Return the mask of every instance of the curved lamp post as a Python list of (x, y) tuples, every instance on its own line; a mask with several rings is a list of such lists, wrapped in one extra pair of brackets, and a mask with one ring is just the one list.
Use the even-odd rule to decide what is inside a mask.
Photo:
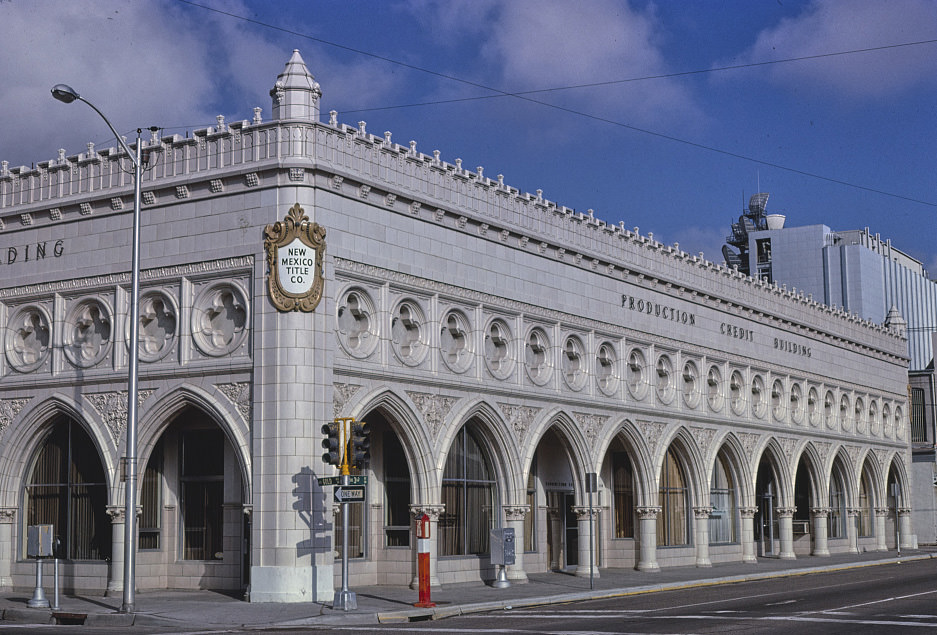
[(56, 84), (51, 91), (56, 100), (68, 103), (78, 100), (87, 104), (102, 118), (132, 161), (134, 168), (134, 196), (132, 242), (131, 292), (130, 305), (130, 330), (128, 394), (126, 434), (126, 470), (125, 521), (122, 604), (119, 611), (123, 613), (134, 613), (135, 570), (136, 548), (135, 540), (136, 528), (136, 483), (137, 479), (136, 448), (138, 357), (139, 292), (140, 264), (139, 260), (142, 160), (141, 128), (137, 128), (137, 140), (135, 152), (131, 150), (104, 114), (90, 102), (83, 98), (72, 88), (64, 84)]

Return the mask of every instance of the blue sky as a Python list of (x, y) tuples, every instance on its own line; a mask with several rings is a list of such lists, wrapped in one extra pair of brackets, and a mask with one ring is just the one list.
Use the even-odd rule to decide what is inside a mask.
[(603, 218), (721, 262), (720, 247), (751, 193), (770, 191), (768, 211), (787, 214), (788, 226), (825, 223), (837, 231), (868, 227), (937, 272), (937, 2), (930, 0), (662, 0), (657, 2), (598, 0), (335, 1), (99, 0), (0, 0), (0, 157), (13, 167), (55, 158), (59, 147), (77, 155), (90, 141), (103, 148), (114, 143), (91, 109), (55, 102), (48, 93), (54, 83), (68, 83), (105, 112), (121, 133), (157, 124), (170, 134), (214, 125), (218, 113), (230, 120), (250, 119), (255, 105), (270, 113), (269, 90), (293, 50), (298, 48), (323, 90), (322, 111), (337, 110), (342, 123), (366, 122), (370, 133), (390, 131), (398, 144), (416, 140), (419, 150), (473, 168), (484, 165), (486, 176), (504, 175), (505, 183)]

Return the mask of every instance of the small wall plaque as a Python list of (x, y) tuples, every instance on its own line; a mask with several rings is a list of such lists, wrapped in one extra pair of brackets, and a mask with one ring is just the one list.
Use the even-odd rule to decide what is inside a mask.
[(313, 312), (321, 299), (323, 290), (322, 262), (325, 250), (325, 229), (307, 217), (298, 202), (288, 212), (284, 220), (266, 226), (264, 231), (268, 270), (268, 291), (272, 302), (278, 310)]

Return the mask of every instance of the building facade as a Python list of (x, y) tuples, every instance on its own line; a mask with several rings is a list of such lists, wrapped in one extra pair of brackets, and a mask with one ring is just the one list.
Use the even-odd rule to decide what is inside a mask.
[(937, 463), (935, 459), (935, 424), (934, 337), (937, 330), (937, 283), (930, 279), (921, 262), (904, 253), (887, 240), (869, 230), (834, 231), (825, 225), (784, 227), (784, 216), (765, 214), (768, 193), (752, 195), (749, 209), (732, 228), (728, 243), (739, 249), (739, 254), (724, 249), (727, 261), (746, 273), (801, 292), (826, 304), (878, 323), (904, 322), (908, 339), (908, 393), (910, 402), (912, 459), (914, 488), (911, 494), (914, 533), (922, 543), (937, 544)]
[[(330, 601), (339, 567), (334, 566), (343, 518), (318, 478), (336, 474), (321, 458), (321, 425), (341, 416), (367, 421), (373, 430), (367, 501), (349, 508), (351, 584), (411, 584), (417, 567), (413, 517), (430, 516), (433, 583), (491, 579), (489, 529), (514, 527), (520, 548), (508, 578), (521, 582), (529, 571), (565, 570), (589, 576), (590, 522), (598, 567), (633, 567), (650, 574), (662, 567), (817, 556), (914, 545), (905, 493), (910, 489), (906, 335), (654, 240), (530, 194), (454, 162), (356, 126), (319, 121), (321, 91), (296, 51), (271, 89), (272, 117), (218, 124), (189, 138), (153, 136), (144, 146), (140, 315), (138, 588), (244, 588), (252, 601)], [(62, 544), (66, 588), (122, 590), (123, 488), (120, 482), (127, 404), (131, 178), (121, 169), (122, 152), (90, 148), (85, 153), (0, 171), (0, 313), (4, 350), (0, 365), (0, 587), (29, 587), (36, 566), (24, 556), (26, 526), (51, 522)], [(598, 475), (592, 508), (584, 484), (590, 472)]]

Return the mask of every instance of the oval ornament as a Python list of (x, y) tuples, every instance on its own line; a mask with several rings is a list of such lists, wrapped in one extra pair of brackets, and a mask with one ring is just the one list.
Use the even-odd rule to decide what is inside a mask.
[(325, 249), (325, 229), (307, 217), (302, 207), (297, 202), (288, 212), (284, 220), (266, 226), (264, 231), (268, 270), (268, 291), (272, 302), (278, 310), (313, 312), (321, 299), (323, 288), (322, 266)]

